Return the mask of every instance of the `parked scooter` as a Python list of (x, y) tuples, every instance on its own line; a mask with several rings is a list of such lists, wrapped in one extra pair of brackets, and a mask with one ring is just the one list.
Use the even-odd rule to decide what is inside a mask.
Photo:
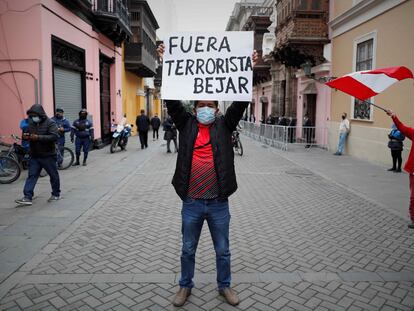
[(131, 132), (133, 125), (125, 123), (126, 124), (113, 124), (112, 127), (116, 127), (113, 133), (112, 138), (112, 142), (110, 148), (110, 152), (113, 153), (115, 152), (118, 146), (122, 149), (120, 150), (125, 150), (128, 142), (128, 137), (131, 136)]

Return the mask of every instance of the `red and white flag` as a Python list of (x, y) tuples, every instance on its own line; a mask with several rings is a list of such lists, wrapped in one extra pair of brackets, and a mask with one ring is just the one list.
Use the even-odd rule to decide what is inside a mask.
[(328, 82), (325, 84), (331, 87), (342, 91), (361, 100), (365, 100), (374, 96), (380, 93), (396, 82), (409, 78), (414, 78), (413, 73), (408, 68), (401, 66), (397, 67), (392, 67), (373, 70), (354, 72)]

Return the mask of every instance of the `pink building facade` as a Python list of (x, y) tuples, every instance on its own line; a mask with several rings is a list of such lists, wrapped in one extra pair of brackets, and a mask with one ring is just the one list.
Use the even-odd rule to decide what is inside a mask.
[(272, 112), (271, 102), (272, 88), (272, 83), (273, 82), (269, 81), (253, 86), (253, 99), (250, 105), (249, 112), (254, 115), (256, 119), (256, 123), (266, 119)]
[(98, 145), (110, 138), (110, 124), (112, 119), (119, 120), (122, 114), (122, 51), (119, 46), (130, 33), (128, 12), (124, 1), (76, 0), (72, 1), (38, 0), (27, 0), (23, 1), (5, 0), (0, 3), (1, 20), (0, 49), (0, 135), (20, 134), (19, 123), (21, 119), (25, 118), (27, 109), (35, 103), (41, 103), (49, 117), (53, 116), (55, 108), (64, 108), (66, 117), (73, 122), (81, 108), (87, 109), (94, 123), (96, 140)]
[(298, 71), (296, 75), (297, 79), (297, 124), (298, 128), (302, 128), (304, 116), (307, 114), (315, 128), (314, 133), (314, 138), (316, 143), (321, 146), (327, 146), (328, 142), (328, 124), (330, 116), (331, 104), (331, 89), (327, 86), (320, 82), (316, 81), (317, 79), (330, 76), (330, 63), (324, 63), (318, 66), (312, 67), (312, 73), (316, 80), (309, 78), (304, 75), (303, 70)]

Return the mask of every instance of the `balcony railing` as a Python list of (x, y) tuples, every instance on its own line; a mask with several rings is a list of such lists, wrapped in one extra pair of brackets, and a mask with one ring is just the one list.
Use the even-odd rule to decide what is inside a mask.
[(130, 29), (130, 21), (129, 12), (127, 7), (122, 0), (92, 0), (93, 4), (92, 8), (95, 13), (96, 14), (104, 16), (114, 16), (118, 17), (121, 22), (123, 23), (126, 28)]

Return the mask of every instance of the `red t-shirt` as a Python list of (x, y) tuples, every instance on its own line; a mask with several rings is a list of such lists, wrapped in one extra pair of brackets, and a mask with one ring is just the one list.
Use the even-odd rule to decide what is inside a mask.
[(218, 197), (218, 187), (217, 176), (214, 165), (214, 161), (212, 147), (210, 137), (210, 125), (205, 125), (198, 123), (199, 132), (194, 145), (191, 173), (189, 186), (188, 197), (195, 199), (213, 199)]

